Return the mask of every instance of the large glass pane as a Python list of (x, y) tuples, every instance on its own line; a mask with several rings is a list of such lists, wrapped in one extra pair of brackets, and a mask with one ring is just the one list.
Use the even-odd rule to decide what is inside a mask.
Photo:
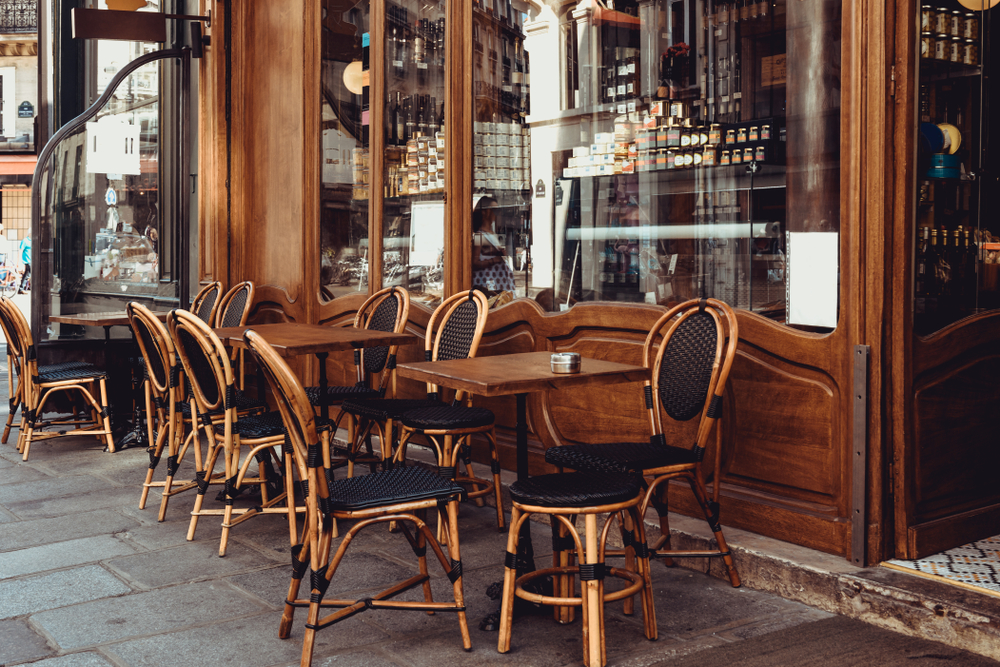
[[(498, 203), (495, 239), (513, 278), (514, 294), (534, 298), (547, 309), (560, 310), (580, 301), (606, 300), (670, 305), (692, 297), (713, 297), (780, 321), (829, 329), (836, 323), (838, 285), (841, 4), (832, 0), (788, 3), (784, 0), (709, 2), (702, 0), (621, 0), (556, 10), (501, 1), (476, 12), (474, 84), (477, 92), (476, 187)], [(528, 60), (552, 65), (533, 69), (529, 97)], [(480, 91), (490, 92), (488, 103), (480, 104)]]
[(410, 291), (412, 298), (430, 305), (439, 304), (443, 293), (445, 157), (444, 97), (445, 31), (445, 2), (430, 4), (417, 1), (386, 2), (385, 126), (382, 130), (385, 137), (384, 169), (385, 195), (382, 225), (383, 243), (383, 286), (402, 285)]
[[(138, 68), (123, 79), (96, 115), (64, 136), (43, 166), (39, 186), (41, 197), (40, 224), (42, 245), (38, 270), (33, 272), (34, 287), (43, 291), (43, 321), (47, 323), (49, 315), (120, 311), (133, 299), (155, 309), (177, 306), (177, 282), (173, 278), (177, 257), (166, 258), (164, 246), (177, 232), (176, 222), (160, 219), (162, 162), (160, 81), (162, 61), (156, 60)], [(48, 328), (35, 334), (41, 339), (104, 334), (71, 325), (48, 324)], [(145, 47), (127, 43), (141, 54)]]
[(320, 239), (320, 289), (323, 299), (331, 299), (351, 292), (366, 291), (368, 283), (368, 209), (371, 196), (368, 109), (369, 82), (368, 61), (369, 2), (352, 5), (323, 0), (321, 121), (322, 125), (321, 212)]
[(989, 50), (990, 38), (998, 29), (987, 6), (968, 1), (964, 5), (954, 1), (922, 6), (920, 14), (920, 58), (917, 108), (918, 118), (917, 190), (914, 278), (914, 330), (919, 334), (928, 334), (970, 314), (1000, 307), (1000, 228), (982, 215), (1000, 203), (996, 188), (980, 189), (981, 176), (996, 168), (984, 148), (990, 117), (983, 111), (1000, 90), (987, 74), (997, 56)]

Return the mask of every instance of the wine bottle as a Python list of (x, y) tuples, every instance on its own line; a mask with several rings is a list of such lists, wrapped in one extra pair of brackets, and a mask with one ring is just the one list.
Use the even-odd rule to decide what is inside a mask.
[(928, 296), (930, 276), (932, 269), (929, 264), (930, 240), (930, 231), (928, 227), (922, 227), (922, 236), (918, 244), (915, 265), (915, 284), (914, 291), (916, 297), (924, 297)]
[(395, 143), (398, 145), (405, 145), (406, 140), (405, 117), (405, 112), (403, 106), (403, 99), (401, 91), (395, 92), (395, 100), (396, 112), (394, 120), (395, 125), (394, 129)]

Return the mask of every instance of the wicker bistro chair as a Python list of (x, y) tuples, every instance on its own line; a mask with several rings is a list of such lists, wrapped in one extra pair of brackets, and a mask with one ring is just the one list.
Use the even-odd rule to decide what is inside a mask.
[[(93, 435), (106, 442), (107, 451), (115, 452), (108, 403), (105, 371), (87, 363), (73, 362), (44, 366), (38, 366), (31, 332), (27, 321), (14, 303), (3, 297), (0, 301), (0, 319), (9, 342), (16, 339), (15, 346), (23, 355), (20, 361), (19, 391), (15, 387), (14, 394), (20, 393), (22, 416), (18, 447), (24, 461), (28, 460), (32, 442), (70, 435)], [(44, 419), (45, 402), (56, 392), (78, 393), (90, 409), (90, 418), (75, 414), (71, 416)], [(100, 403), (94, 397), (99, 393)], [(53, 427), (56, 431), (43, 431)]]
[[(471, 290), (456, 294), (444, 300), (431, 315), (425, 340), (433, 341), (433, 345), (425, 343), (425, 356), (426, 360), (466, 358), (474, 355), (481, 337), (487, 313), (486, 297), (480, 292)], [(374, 398), (346, 400), (341, 407), (342, 411), (357, 423), (354, 440), (351, 445), (353, 451), (359, 451), (361, 444), (369, 439), (373, 430), (377, 432), (381, 442), (383, 460), (391, 460), (394, 456), (394, 426), (404, 414), (414, 409), (440, 407), (444, 405), (436, 394), (430, 394), (424, 399)]]
[(222, 282), (215, 281), (205, 285), (196, 295), (192, 301), (190, 312), (194, 313), (207, 324), (211, 325), (215, 322), (220, 303), (220, 298), (223, 292)]
[[(652, 641), (658, 638), (646, 550), (638, 550), (625, 569), (605, 567), (606, 542), (614, 519), (640, 543), (646, 543), (640, 508), (643, 496), (640, 481), (633, 475), (600, 473), (557, 473), (533, 477), (510, 486), (512, 507), (507, 546), (498, 645), (498, 652), (507, 653), (510, 649), (515, 596), (538, 604), (554, 606), (557, 620), (567, 622), (573, 619), (565, 613), (566, 607), (582, 607), (584, 663), (587, 667), (603, 667), (607, 661), (604, 634), (604, 603), (641, 594), (645, 636)], [(553, 539), (555, 566), (517, 576), (519, 531), (531, 514), (546, 514), (558, 533)], [(524, 585), (537, 578), (550, 576), (554, 579), (554, 594), (550, 596), (527, 590)], [(604, 580), (606, 576), (624, 579), (628, 585), (611, 593), (605, 591)], [(584, 536), (582, 541), (574, 524), (577, 515), (584, 516)], [(565, 552), (575, 552), (579, 565), (566, 564)], [(580, 577), (581, 595), (575, 597), (573, 582), (575, 575)], [(598, 531), (597, 517), (601, 514), (609, 514), (602, 530)]]
[[(396, 390), (396, 354), (398, 345), (357, 349), (353, 352), (357, 379), (353, 386), (327, 386), (325, 400), (319, 386), (305, 388), (306, 395), (312, 405), (321, 409), (350, 400), (386, 398), (394, 399)], [(376, 292), (363, 303), (356, 314), (353, 324), (355, 328), (401, 333), (406, 327), (410, 302), (408, 290), (394, 286)], [(358, 462), (360, 442), (355, 439), (356, 415), (341, 411), (336, 420), (337, 427), (343, 417), (347, 416), (347, 439), (350, 444), (346, 457), (336, 462), (327, 461), (327, 468), (348, 466), (348, 477), (353, 476), (354, 466)], [(359, 460), (371, 465), (384, 461), (387, 452), (383, 451), (379, 457), (371, 455)], [(324, 356), (320, 363), (326, 363)]]
[[(147, 419), (149, 464), (138, 507), (144, 509), (151, 488), (161, 488), (161, 501), (158, 520), (164, 521), (169, 498), (177, 493), (196, 487), (192, 481), (176, 482), (174, 478), (184, 453), (191, 441), (190, 437), (184, 440), (185, 447), (180, 447), (184, 434), (184, 415), (178, 408), (178, 396), (181, 389), (181, 364), (167, 328), (147, 308), (134, 301), (127, 306), (128, 317), (145, 364), (145, 384), (144, 394)], [(167, 473), (164, 481), (153, 481), (154, 475), (165, 448), (167, 452)]]
[[(292, 544), (298, 543), (296, 513), (306, 510), (294, 504), (291, 452), (283, 452), (285, 472), (283, 489), (276, 484), (280, 479), (271, 462), (278, 457), (272, 448), (284, 442), (283, 425), (279, 413), (239, 416), (235, 398), (236, 392), (232, 368), (224, 346), (208, 326), (192, 313), (175, 309), (168, 318), (168, 326), (194, 397), (194, 429), (201, 428), (208, 444), (203, 455), (200, 439), (194, 434), (197, 494), (186, 539), (193, 540), (200, 516), (223, 516), (219, 555), (225, 556), (230, 528), (258, 514), (285, 514), (288, 520)], [(246, 508), (234, 508), (234, 500), (244, 491), (244, 485), (255, 485), (260, 490), (260, 504)], [(204, 508), (204, 497), (212, 484), (225, 486), (222, 496), (224, 508)], [(258, 476), (251, 478), (248, 468), (255, 459), (258, 464)], [(223, 460), (224, 473), (213, 472), (220, 455)], [(241, 449), (249, 448), (241, 463)]]
[[(253, 298), (255, 290), (254, 285), (251, 281), (244, 281), (235, 286), (223, 296), (215, 315), (215, 328), (243, 326), (245, 324), (253, 303)], [(238, 361), (238, 386), (241, 391), (245, 389), (245, 372), (244, 349), (235, 349), (231, 352), (230, 359), (232, 363)]]
[[(412, 409), (399, 416), (401, 434), (397, 455), (398, 460), (404, 458), (407, 444), (413, 435), (424, 435), (435, 450), (440, 474), (472, 488), (467, 496), (482, 505), (481, 497), (495, 494), (498, 529), (504, 529), (504, 519), (494, 413), (485, 408), (471, 406), (471, 398), (458, 391), (451, 405), (440, 404)], [(475, 298), (487, 301), (481, 292), (473, 291), (452, 302), (450, 311), (439, 308), (429, 320), (425, 342), (425, 357), (429, 360), (442, 360), (475, 356), (486, 320), (488, 305), (477, 301), (477, 317), (474, 330), (462, 332), (470, 326), (453, 316), (459, 307), (471, 311), (471, 304)], [(492, 480), (476, 477), (471, 466), (470, 438), (475, 434), (485, 435), (490, 448)], [(439, 390), (438, 385), (427, 383), (428, 398), (437, 398)], [(459, 458), (465, 463), (467, 475), (458, 475)], [(466, 338), (471, 332), (471, 343), (467, 346), (458, 343), (464, 333)]]
[[(26, 368), (26, 351), (22, 346), (22, 338), (19, 327), (16, 323), (13, 314), (7, 314), (3, 309), (10, 308), (16, 309), (12, 302), (8, 303), (5, 296), (0, 301), (0, 326), (7, 341), (8, 385), (10, 392), (8, 416), (0, 442), (6, 445), (17, 412), (20, 408), (21, 418), (19, 423), (17, 451), (21, 452), (23, 448), (23, 436), (26, 431), (26, 414), (27, 406), (26, 383), (27, 379)], [(47, 366), (39, 369), (43, 372), (56, 369), (91, 367), (83, 362), (67, 362), (54, 366)]]
[[(673, 557), (722, 557), (733, 587), (740, 587), (740, 579), (719, 523), (719, 502), (721, 467), (721, 435), (717, 429), (714, 454), (713, 493), (709, 497), (702, 464), (709, 435), (721, 412), (723, 390), (734, 358), (738, 337), (737, 321), (731, 307), (714, 299), (688, 301), (671, 309), (654, 324), (646, 340), (643, 353), (644, 365), (652, 369), (651, 380), (646, 381), (644, 392), (652, 433), (649, 442), (574, 445), (551, 448), (546, 452), (546, 461), (562, 468), (601, 473), (626, 473), (641, 479), (645, 490), (642, 512), (652, 503), (660, 517), (661, 538), (651, 547), (651, 556), (669, 559)], [(679, 478), (687, 481), (717, 541), (717, 549), (705, 551), (679, 551), (671, 549), (667, 501), (668, 481)], [(664, 419), (686, 421), (695, 417), (700, 419), (695, 444), (690, 448), (667, 443), (663, 428)]]
[[(289, 638), (296, 608), (308, 607), (308, 617), (305, 628), (301, 666), (308, 667), (311, 663), (316, 631), (369, 609), (383, 609), (457, 613), (463, 646), (467, 651), (472, 646), (464, 607), (462, 568), (457, 517), (462, 488), (451, 481), (418, 467), (399, 467), (366, 475), (329, 482), (322, 468), (322, 454), (315, 426), (316, 417), (301, 385), (283, 359), (256, 333), (249, 329), (243, 336), (269, 383), (288, 432), (287, 448), (292, 451), (299, 474), (307, 479), (307, 511), (303, 543), (293, 547), (292, 574), (278, 637)], [(395, 520), (417, 557), (419, 573), (365, 599), (323, 599), (355, 535), (366, 527)], [(451, 583), (454, 601), (438, 602), (433, 601), (426, 555), (428, 545)], [(446, 513), (449, 533), (447, 558), (426, 522), (428, 509)], [(333, 526), (339, 518), (355, 522), (332, 555)], [(417, 587), (423, 587), (424, 601), (398, 601), (391, 598)], [(299, 598), (300, 585), (307, 568), (311, 570), (309, 598)], [(322, 612), (331, 608), (337, 610), (321, 617)]]

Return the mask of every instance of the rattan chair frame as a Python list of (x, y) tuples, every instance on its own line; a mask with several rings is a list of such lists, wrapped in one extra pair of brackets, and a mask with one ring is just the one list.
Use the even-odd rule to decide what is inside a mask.
[[(647, 639), (654, 640), (658, 637), (648, 557), (641, 553), (625, 568), (604, 568), (607, 541), (611, 527), (616, 519), (623, 532), (628, 531), (636, 537), (639, 543), (645, 544), (645, 535), (640, 508), (643, 496), (639, 494), (629, 501), (595, 505), (587, 507), (555, 507), (532, 505), (513, 501), (508, 537), (497, 652), (506, 653), (510, 650), (515, 596), (536, 604), (553, 606), (556, 620), (565, 623), (573, 621), (572, 607), (582, 607), (583, 660), (586, 667), (603, 667), (607, 662), (604, 629), (604, 604), (608, 602), (631, 598), (638, 592), (642, 601), (644, 632)], [(515, 564), (519, 537), (522, 527), (532, 514), (544, 514), (557, 526), (561, 538), (571, 537), (574, 546), (572, 550), (560, 549), (553, 552), (553, 568), (543, 568), (517, 577)], [(581, 595), (575, 595), (574, 577), (581, 574), (581, 566), (571, 564), (574, 554), (580, 563), (603, 570), (606, 575), (625, 580), (628, 585), (611, 593), (605, 593), (604, 576), (581, 580)], [(549, 596), (526, 590), (525, 584), (542, 577), (553, 577), (553, 595)], [(576, 516), (584, 517), (584, 540), (580, 538), (575, 525)], [(602, 529), (598, 531), (597, 517), (603, 514), (608, 515)]]
[[(231, 288), (221, 299), (215, 313), (214, 327), (219, 328), (230, 326), (244, 326), (254, 303), (255, 287), (253, 281), (244, 281)], [(231, 351), (230, 360), (234, 363), (238, 361), (238, 371), (236, 375), (238, 380), (238, 385), (241, 390), (245, 390), (245, 357), (243, 348), (238, 348)], [(228, 324), (226, 321), (230, 315), (229, 310), (235, 298), (244, 293), (246, 297), (235, 323), (231, 320)]]
[[(384, 398), (396, 398), (396, 358), (399, 344), (388, 345), (386, 360), (378, 374), (368, 371), (366, 361), (378, 348), (363, 348), (355, 351), (354, 360), (356, 375), (356, 386), (363, 386), (379, 391)], [(410, 295), (406, 289), (398, 286), (391, 286), (378, 291), (366, 299), (356, 313), (352, 326), (357, 329), (369, 329), (373, 322), (374, 315), (387, 299), (393, 298), (397, 299), (396, 317), (391, 330), (396, 333), (404, 332), (407, 324), (410, 306)], [(332, 457), (325, 462), (328, 470), (346, 466), (348, 477), (353, 476), (355, 465), (359, 463), (372, 465), (383, 463), (391, 453), (383, 447), (379, 455), (373, 455), (370, 448), (367, 456), (359, 456), (361, 442), (356, 439), (357, 423), (355, 416), (340, 410), (334, 422), (334, 432), (345, 422), (348, 449), (344, 457)], [(328, 393), (326, 406), (330, 406), (330, 397)], [(321, 403), (315, 406), (320, 410)]]
[[(161, 500), (157, 521), (164, 521), (170, 497), (196, 487), (194, 480), (176, 480), (175, 476), (192, 438), (184, 438), (185, 430), (183, 415), (177, 408), (180, 394), (183, 389), (183, 371), (171, 336), (165, 325), (144, 306), (136, 302), (131, 302), (127, 309), (132, 329), (146, 365), (146, 377), (144, 393), (147, 418), (149, 463), (138, 507), (144, 510), (150, 489), (158, 487), (161, 491)], [(167, 453), (167, 473), (163, 481), (154, 481), (155, 471), (161, 460), (165, 448)], [(153, 359), (159, 359), (159, 369), (153, 363)], [(158, 377), (158, 370), (164, 373), (164, 377)]]
[[(231, 528), (254, 516), (265, 514), (281, 514), (287, 517), (291, 539), (297, 541), (296, 513), (306, 509), (295, 505), (290, 453), (283, 452), (285, 473), (283, 490), (270, 498), (268, 486), (269, 478), (267, 471), (271, 460), (279, 460), (273, 447), (283, 443), (284, 436), (257, 438), (241, 437), (238, 424), (239, 418), (233, 399), (235, 392), (235, 378), (225, 347), (209, 326), (193, 313), (175, 309), (168, 317), (167, 324), (191, 390), (192, 399), (192, 419), (195, 429), (201, 428), (208, 446), (202, 454), (201, 438), (193, 433), (197, 491), (186, 540), (193, 541), (200, 516), (222, 516), (219, 556), (225, 556)], [(233, 503), (245, 484), (258, 485), (261, 495), (261, 504), (248, 508), (236, 508)], [(221, 509), (204, 507), (204, 498), (211, 485), (221, 485), (224, 489), (225, 506)], [(212, 386), (203, 385), (209, 378), (198, 378), (196, 363), (210, 371)], [(193, 358), (183, 341), (183, 336), (190, 336), (196, 347)], [(258, 476), (249, 477), (248, 470), (254, 459), (258, 461)], [(220, 455), (223, 460), (224, 471), (217, 474), (214, 470)], [(221, 411), (221, 418), (208, 418), (209, 413)], [(215, 428), (221, 423), (224, 432), (220, 435)], [(241, 465), (241, 453), (247, 449)]]
[(21, 412), (19, 435), (24, 431), (24, 390), (23, 383), (25, 376), (23, 369), (23, 354), (20, 348), (20, 339), (17, 333), (9, 329), (6, 318), (0, 318), (0, 326), (6, 339), (8, 387), (10, 392), (8, 415), (0, 443), (7, 444), (10, 432), (19, 408)]
[[(458, 525), (458, 495), (449, 498), (444, 505), (449, 532), (448, 559), (423, 517), (428, 510), (442, 510), (437, 499), (393, 503), (354, 511), (338, 511), (332, 508), (326, 472), (314, 449), (318, 440), (314, 411), (300, 383), (282, 358), (256, 333), (249, 329), (243, 336), (270, 384), (288, 433), (287, 447), (293, 452), (295, 465), (301, 477), (307, 479), (307, 512), (302, 544), (293, 546), (293, 571), (279, 628), (279, 638), (289, 638), (296, 608), (308, 608), (300, 666), (305, 667), (311, 665), (315, 635), (318, 630), (368, 609), (384, 609), (435, 612), (455, 612), (458, 616), (463, 648), (471, 650), (471, 639), (465, 612)], [(395, 521), (417, 555), (419, 573), (365, 599), (323, 599), (326, 591), (355, 536), (365, 527)], [(426, 551), (428, 544), (452, 583), (454, 602), (434, 602), (431, 593)], [(340, 542), (335, 554), (331, 555), (335, 522), (342, 519), (356, 522)], [(424, 602), (408, 602), (391, 600), (397, 595), (419, 586), (423, 588)], [(309, 598), (299, 598), (299, 589), (307, 568), (311, 569)], [(321, 617), (323, 610), (330, 608), (338, 610)], [(412, 536), (406, 524), (412, 524), (414, 531)]]
[[(201, 318), (205, 323), (210, 325), (214, 324), (219, 307), (221, 298), (223, 294), (223, 284), (218, 281), (214, 281), (207, 284), (197, 293), (192, 301), (190, 311)], [(208, 310), (203, 317), (201, 312), (207, 303)]]
[[(21, 363), (22, 411), (23, 419), (19, 436), (18, 447), (24, 461), (28, 460), (32, 442), (72, 435), (92, 435), (105, 442), (107, 451), (115, 452), (111, 425), (105, 373), (99, 370), (97, 375), (63, 380), (41, 381), (31, 330), (21, 310), (9, 299), (0, 297), (0, 304), (12, 335), (18, 336), (18, 346), (24, 355)], [(43, 415), (46, 402), (56, 392), (78, 393), (84, 400), (91, 413), (90, 419), (82, 418), (75, 414), (71, 417), (45, 419)], [(41, 430), (50, 427), (58, 428), (54, 432)], [(95, 399), (95, 393), (99, 393), (100, 403)]]
[[(650, 378), (644, 382), (644, 394), (653, 398), (646, 403), (652, 441), (662, 441), (664, 420), (671, 419), (660, 399), (660, 372), (669, 343), (680, 326), (693, 315), (703, 312), (712, 317), (716, 330), (716, 347), (705, 400), (701, 409), (697, 435), (692, 449), (699, 454), (693, 462), (643, 469), (641, 473), (646, 491), (641, 508), (643, 514), (651, 504), (659, 515), (661, 535), (651, 547), (651, 557), (662, 558), (669, 565), (675, 557), (717, 557), (722, 559), (733, 587), (740, 587), (740, 578), (719, 522), (719, 504), (722, 457), (720, 424), (722, 397), (738, 344), (738, 326), (735, 314), (726, 303), (713, 299), (692, 299), (669, 309), (651, 328), (643, 347), (643, 364), (652, 371)], [(676, 550), (671, 548), (667, 493), (669, 480), (682, 479), (688, 483), (716, 539), (718, 549), (698, 550)], [(712, 479), (713, 487), (709, 495), (702, 459), (709, 446), (709, 437), (714, 427), (715, 431)], [(612, 555), (623, 554), (620, 550)]]
[[(487, 296), (477, 290), (470, 290), (455, 294), (445, 299), (432, 313), (425, 332), (425, 360), (434, 361), (439, 357), (442, 334), (448, 322), (457, 309), (468, 300), (472, 300), (476, 303), (478, 314), (467, 357), (475, 356), (485, 325), (488, 312)], [(382, 450), (382, 460), (398, 459), (392, 436), (395, 426), (393, 417), (383, 422), (365, 418), (357, 419), (354, 436), (350, 441), (352, 451), (359, 451), (362, 444), (369, 443), (373, 431), (377, 432)], [(428, 400), (437, 401), (439, 396), (438, 385), (428, 384)], [(455, 397), (456, 404), (464, 399), (464, 392), (458, 392)], [(401, 457), (406, 458), (404, 449)]]
[[(400, 460), (405, 459), (406, 446), (413, 435), (424, 435), (434, 450), (440, 470), (458, 483), (471, 486), (468, 497), (482, 507), (484, 497), (493, 494), (497, 513), (498, 530), (503, 530), (505, 526), (500, 475), (500, 468), (494, 423), (485, 426), (468, 428), (424, 428), (408, 424), (404, 415), (400, 425), (400, 440), (395, 459)], [(447, 311), (439, 315), (440, 308), (433, 314), (428, 324), (425, 342), (425, 356), (437, 361), (441, 340), (441, 334), (448, 319), (463, 302), (470, 298), (476, 299), (479, 310), (475, 336), (468, 352), (469, 359), (476, 356), (488, 315), (488, 298), (476, 289), (469, 292), (458, 294), (441, 305), (449, 304)], [(471, 437), (476, 434), (484, 436), (488, 443), (491, 459), (491, 479), (476, 476), (471, 463)], [(471, 407), (472, 397), (457, 391), (454, 401)], [(428, 396), (437, 396), (440, 388), (435, 384), (427, 383)], [(465, 475), (458, 474), (460, 460), (464, 463), (466, 470)]]

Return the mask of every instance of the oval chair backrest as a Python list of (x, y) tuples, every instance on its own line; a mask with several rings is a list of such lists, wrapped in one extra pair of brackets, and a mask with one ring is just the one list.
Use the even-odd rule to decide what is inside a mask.
[(0, 323), (7, 341), (8, 347), (15, 357), (19, 359), (22, 357), (25, 349), (20, 330), (12, 314), (9, 309), (17, 307), (5, 297), (0, 297)]
[(170, 371), (175, 354), (170, 335), (166, 328), (146, 307), (136, 302), (128, 303), (127, 311), (132, 329), (145, 362), (147, 374), (154, 392), (162, 398), (177, 381), (171, 377)]
[[(434, 311), (428, 324), (428, 348), (431, 352), (430, 360), (445, 360), (475, 357), (485, 324), (488, 310), (488, 301), (483, 293), (475, 289), (465, 292), (461, 292), (447, 299)], [(433, 343), (429, 340), (433, 334)]]
[(194, 313), (207, 324), (212, 325), (214, 322), (218, 301), (222, 293), (222, 286), (221, 282), (215, 281), (202, 288), (193, 300), (190, 312)]
[(225, 296), (220, 303), (216, 318), (216, 327), (236, 327), (245, 324), (253, 302), (254, 286), (251, 281), (245, 281), (232, 288)]
[[(273, 397), (280, 413), (288, 436), (286, 442), (291, 444), (294, 458), (299, 471), (300, 479), (307, 479), (308, 455), (308, 446), (318, 444), (319, 440), (316, 430), (314, 411), (298, 379), (285, 362), (262, 337), (251, 329), (244, 332), (244, 340), (271, 388)], [(321, 496), (326, 497), (325, 475), (319, 474), (316, 478), (323, 491), (316, 489), (312, 481), (309, 486), (309, 494), (319, 491)], [(317, 465), (323, 464), (321, 458)]]
[[(370, 330), (386, 332), (401, 332), (405, 326), (409, 308), (409, 296), (407, 291), (400, 287), (391, 287), (379, 291), (367, 300), (361, 307), (355, 320), (355, 326)], [(364, 371), (369, 374), (379, 374), (385, 367), (390, 351), (390, 346), (378, 346), (362, 349), (361, 353)]]
[(220, 340), (202, 320), (189, 312), (175, 309), (168, 317), (168, 327), (184, 369), (185, 374), (199, 407), (201, 413), (217, 410), (228, 409), (225, 401), (227, 388), (233, 385), (233, 376), (228, 357)]
[[(672, 308), (654, 324), (644, 346), (645, 365), (652, 369), (652, 388), (664, 413), (673, 420), (686, 421), (700, 415), (702, 419), (698, 430), (697, 445), (703, 446), (713, 421), (720, 416), (721, 405), (713, 402), (721, 399), (738, 343), (738, 326), (734, 312), (726, 303), (713, 299), (693, 299)], [(655, 433), (663, 433), (658, 411), (653, 421)]]

